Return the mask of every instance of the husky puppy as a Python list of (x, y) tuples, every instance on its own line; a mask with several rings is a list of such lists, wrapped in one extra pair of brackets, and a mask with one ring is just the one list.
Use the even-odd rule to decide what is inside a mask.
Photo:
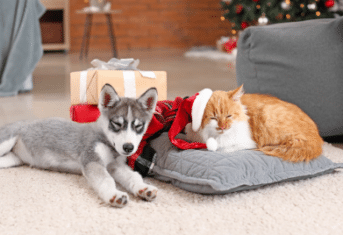
[(157, 91), (154, 87), (149, 89), (137, 99), (120, 97), (111, 85), (107, 84), (102, 88), (98, 106), (101, 114), (96, 123), (83, 124), (57, 118), (53, 118), (41, 120), (17, 122), (0, 128), (0, 168), (7, 168), (26, 164), (33, 167), (63, 172), (83, 174), (90, 185), (104, 202), (114, 207), (123, 207), (129, 202), (127, 193), (117, 190), (115, 181), (122, 185), (129, 192), (148, 201), (155, 200), (157, 193), (157, 187), (145, 184), (140, 174), (132, 170), (126, 163), (126, 158), (136, 151), (154, 113), (157, 101)]

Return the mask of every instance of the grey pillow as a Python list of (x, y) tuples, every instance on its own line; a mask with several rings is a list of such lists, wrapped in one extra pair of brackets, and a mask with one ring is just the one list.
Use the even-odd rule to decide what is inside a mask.
[[(156, 150), (156, 156), (152, 173), (156, 179), (172, 183), (172, 184), (188, 191), (205, 194), (222, 194), (239, 191), (257, 188), (266, 185), (279, 182), (296, 180), (314, 177), (332, 172), (337, 168), (343, 168), (343, 163), (334, 163), (323, 155), (308, 163), (294, 163), (286, 162), (279, 158), (265, 155), (261, 152), (257, 151), (247, 150), (238, 151), (227, 154), (223, 154), (205, 150), (180, 150), (174, 146), (169, 140), (167, 133), (163, 133), (161, 136), (151, 142), (151, 146)], [(181, 134), (177, 137), (183, 137)]]
[(276, 24), (265, 26), (250, 27), (243, 31), (239, 38), (236, 65), (236, 73), (238, 86), (244, 83), (245, 92), (250, 93), (257, 93), (270, 94), (297, 105), (302, 109), (317, 123), (320, 133), (324, 137), (328, 136), (343, 135), (343, 21), (343, 17), (332, 19), (321, 19), (298, 22)]

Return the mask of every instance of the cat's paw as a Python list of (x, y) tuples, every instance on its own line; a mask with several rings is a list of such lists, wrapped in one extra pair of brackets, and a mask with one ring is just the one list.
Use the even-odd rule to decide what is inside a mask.
[(119, 191), (117, 191), (115, 195), (114, 195), (108, 200), (108, 204), (110, 204), (112, 206), (121, 208), (123, 207), (127, 204), (129, 200), (128, 198), (129, 198), (127, 193)]
[(140, 187), (142, 188), (135, 194), (142, 199), (149, 201), (153, 201), (157, 196), (157, 191), (159, 190), (155, 187), (151, 185), (145, 185), (144, 187)]
[(209, 138), (206, 142), (207, 149), (212, 151), (216, 151), (218, 149), (218, 145), (217, 141), (213, 138), (211, 138), (213, 137)]

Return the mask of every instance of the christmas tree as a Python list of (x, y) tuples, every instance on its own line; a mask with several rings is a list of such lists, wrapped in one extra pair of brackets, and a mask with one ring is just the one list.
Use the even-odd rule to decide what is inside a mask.
[(237, 30), (241, 30), (246, 28), (251, 25), (263, 25), (275, 23), (299, 21), (312, 19), (325, 18), (332, 18), (336, 16), (334, 14), (343, 15), (343, 12), (339, 9), (338, 4), (333, 0), (224, 0), (221, 2), (224, 13), (222, 19), (228, 19), (232, 24), (232, 34), (236, 34)]

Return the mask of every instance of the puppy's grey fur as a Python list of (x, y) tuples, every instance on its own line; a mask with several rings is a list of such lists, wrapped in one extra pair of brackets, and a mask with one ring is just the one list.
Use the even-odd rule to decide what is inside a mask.
[(126, 158), (135, 152), (150, 122), (157, 103), (157, 92), (155, 88), (150, 88), (137, 99), (119, 97), (113, 87), (106, 83), (101, 92), (98, 106), (101, 114), (96, 123), (82, 124), (58, 118), (53, 118), (41, 120), (16, 122), (5, 126), (0, 129), (0, 168), (12, 167), (26, 164), (34, 167), (56, 171), (83, 174), (91, 186), (105, 203), (118, 207), (122, 207), (128, 203), (128, 195), (116, 189), (115, 180), (132, 194), (149, 201), (155, 199), (158, 190), (153, 186), (145, 184), (139, 174), (126, 165)]

